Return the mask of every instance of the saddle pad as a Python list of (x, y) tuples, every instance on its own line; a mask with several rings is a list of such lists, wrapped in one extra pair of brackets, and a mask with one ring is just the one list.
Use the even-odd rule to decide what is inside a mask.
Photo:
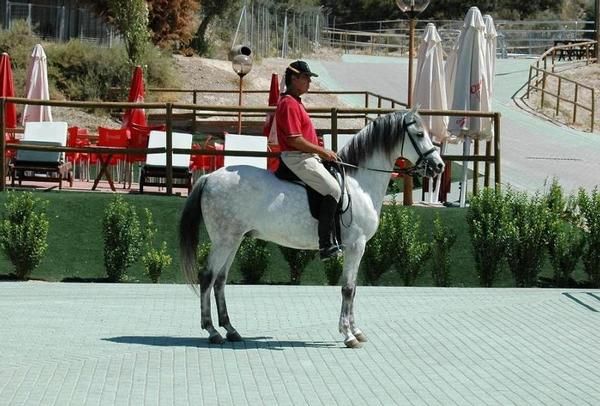
[[(292, 182), (304, 187), (307, 191), (307, 196), (309, 204), (309, 207), (312, 217), (318, 220), (319, 218), (321, 203), (324, 196), (298, 178), (298, 176), (290, 170), (280, 158), (279, 163), (278, 170), (274, 173), (279, 179)], [(324, 161), (324, 165), (329, 172), (337, 171), (337, 167)], [(341, 204), (338, 204), (336, 218), (338, 218)]]

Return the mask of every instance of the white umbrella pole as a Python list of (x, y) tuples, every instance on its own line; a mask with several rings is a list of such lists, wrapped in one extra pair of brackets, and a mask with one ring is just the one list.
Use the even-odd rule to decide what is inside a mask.
[[(433, 198), (433, 202), (437, 202), (436, 203), (440, 201), (440, 193), (442, 174), (439, 174), (436, 178), (435, 192)], [(442, 142), (440, 149), (440, 154), (442, 155), (446, 153), (447, 146), (447, 142)], [(451, 165), (451, 162), (446, 163)]]
[[(466, 207), (466, 200), (468, 177), (468, 161), (463, 161), (463, 169), (461, 185), (460, 192), (460, 198), (459, 203), (461, 208)], [(469, 155), (470, 151), (470, 147), (471, 141), (469, 137), (465, 137), (463, 145), (463, 156)]]

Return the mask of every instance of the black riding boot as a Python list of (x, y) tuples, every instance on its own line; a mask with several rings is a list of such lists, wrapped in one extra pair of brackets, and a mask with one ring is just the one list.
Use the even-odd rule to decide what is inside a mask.
[(336, 200), (331, 196), (329, 195), (324, 197), (321, 204), (318, 228), (320, 257), (323, 261), (337, 256), (342, 252), (335, 239), (335, 226), (334, 221), (337, 204)]

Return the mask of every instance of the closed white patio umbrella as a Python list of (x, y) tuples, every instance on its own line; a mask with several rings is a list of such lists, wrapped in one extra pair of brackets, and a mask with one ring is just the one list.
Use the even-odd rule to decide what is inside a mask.
[[(27, 70), (26, 83), (26, 98), (31, 99), (50, 100), (48, 84), (47, 61), (46, 55), (41, 44), (36, 44), (33, 49)], [(50, 106), (32, 105), (25, 105), (22, 117), (22, 124), (30, 122), (53, 121)]]
[[(481, 13), (477, 7), (471, 7), (466, 15), (457, 46), (454, 66), (448, 66), (453, 71), (447, 72), (447, 77), (454, 78), (450, 86), (449, 105), (452, 110), (478, 111), (487, 112), (491, 111), (491, 100), (487, 61), (487, 50), (485, 38), (485, 24)], [(471, 142), (472, 139), (486, 140), (492, 137), (491, 119), (478, 117), (454, 116), (449, 119), (449, 132), (454, 136), (464, 139), (463, 150), (463, 155), (469, 155)], [(466, 195), (468, 163), (463, 161), (463, 175), (461, 185), (460, 204), (463, 208), (466, 203)]]
[[(422, 41), (418, 51), (418, 59), (413, 97), (414, 104), (420, 109), (439, 110), (447, 110), (447, 105), (446, 84), (444, 72), (444, 64), (443, 60), (444, 54), (441, 39), (433, 23), (428, 23)], [(448, 116), (425, 116), (423, 120), (424, 125), (428, 128), (430, 135), (434, 141), (442, 144), (442, 151), (444, 148), (445, 142), (448, 136)], [(430, 203), (437, 201), (437, 193), (439, 189), (441, 175), (438, 179), (436, 183), (436, 196), (432, 193), (433, 179), (429, 179), (429, 199)]]

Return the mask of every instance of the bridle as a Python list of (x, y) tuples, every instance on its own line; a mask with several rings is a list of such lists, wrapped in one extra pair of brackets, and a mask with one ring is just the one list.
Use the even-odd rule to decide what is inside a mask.
[(407, 136), (418, 156), (418, 158), (414, 165), (408, 168), (404, 168), (392, 170), (387, 170), (375, 168), (362, 167), (337, 160), (339, 165), (356, 169), (361, 169), (378, 172), (387, 173), (397, 173), (403, 175), (407, 175), (411, 176), (415, 174), (422, 174), (426, 172), (427, 166), (427, 157), (436, 152), (436, 148), (433, 147), (424, 152), (420, 150), (414, 137), (423, 137), (424, 133), (421, 127), (414, 135), (409, 129), (411, 126), (417, 126), (418, 123), (413, 112), (408, 112), (403, 118), (402, 124), (401, 128), (405, 136), (403, 137), (401, 149), (401, 156), (403, 154), (405, 143)]
[(421, 173), (425, 173), (427, 166), (426, 158), (438, 150), (436, 150), (435, 146), (424, 152), (420, 150), (414, 137), (416, 136), (420, 137), (424, 137), (424, 133), (422, 127), (420, 127), (414, 136), (409, 129), (411, 126), (417, 126), (417, 121), (414, 114), (411, 112), (405, 115), (403, 119), (402, 128), (405, 134), (402, 141), (401, 154), (402, 156), (406, 138), (406, 134), (408, 134), (408, 138), (417, 154), (418, 154), (418, 158), (414, 165), (406, 170), (408, 170), (407, 174)]

